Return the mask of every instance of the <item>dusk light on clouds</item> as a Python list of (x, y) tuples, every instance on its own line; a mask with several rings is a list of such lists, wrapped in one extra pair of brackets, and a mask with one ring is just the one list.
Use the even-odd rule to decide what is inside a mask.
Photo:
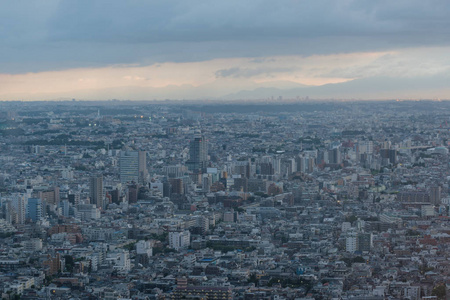
[(24, 1), (5, 1), (0, 4), (0, 100), (51, 100), (75, 98), (89, 100), (124, 99), (140, 100), (185, 99), (214, 99), (261, 98), (257, 90), (262, 88), (287, 97), (307, 96), (319, 99), (337, 99), (450, 98), (448, 85), (450, 72), (450, 3), (445, 1), (258, 1)]

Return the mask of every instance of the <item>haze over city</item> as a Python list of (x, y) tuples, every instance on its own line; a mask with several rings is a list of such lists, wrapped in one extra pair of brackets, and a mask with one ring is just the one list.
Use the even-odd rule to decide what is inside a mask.
[(147, 100), (182, 99), (201, 100), (267, 99), (271, 97), (325, 99), (450, 99), (449, 81), (450, 5), (449, 1), (300, 1), (214, 1), (47, 1), (4, 1), (0, 5), (0, 100), (59, 100), (63, 99), (100, 100), (114, 99)]

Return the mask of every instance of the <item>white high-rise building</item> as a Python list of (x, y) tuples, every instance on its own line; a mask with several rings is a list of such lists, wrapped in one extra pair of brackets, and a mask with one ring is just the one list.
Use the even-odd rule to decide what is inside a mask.
[(190, 243), (190, 232), (188, 231), (185, 231), (181, 232), (169, 232), (169, 247), (174, 249), (176, 250), (185, 249), (189, 247)]
[(24, 224), (26, 219), (27, 212), (28, 198), (21, 194), (17, 194), (13, 196), (12, 202), (12, 206), (14, 210), (15, 214), (15, 219), (14, 221), (18, 224)]
[(119, 259), (117, 265), (121, 271), (129, 272), (131, 269), (131, 263), (130, 259), (129, 252), (125, 251), (121, 253), (120, 252)]
[(136, 254), (145, 254), (149, 257), (152, 256), (152, 243), (149, 241), (148, 241), (141, 240), (136, 243)]
[(358, 144), (359, 154), (369, 154), (369, 155), (373, 154), (373, 141), (359, 141)]
[(370, 233), (358, 232), (350, 232), (346, 239), (346, 251), (352, 253), (356, 251), (369, 251), (372, 249), (373, 245), (372, 234)]
[(118, 271), (128, 273), (131, 269), (131, 265), (130, 256), (128, 251), (118, 251), (116, 252), (111, 252), (107, 254), (107, 256), (106, 261), (113, 265), (113, 269)]
[(346, 239), (346, 251), (352, 253), (358, 250), (358, 241), (357, 234), (350, 234)]
[(351, 229), (351, 223), (349, 222), (343, 222), (341, 226), (342, 233), (343, 232), (345, 232)]

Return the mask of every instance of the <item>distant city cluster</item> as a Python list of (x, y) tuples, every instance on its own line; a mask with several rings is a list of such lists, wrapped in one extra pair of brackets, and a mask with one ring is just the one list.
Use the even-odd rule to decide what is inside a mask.
[(248, 103), (154, 103), (123, 101), (87, 102), (73, 100), (57, 102), (0, 102), (0, 292), (3, 299), (261, 299), (265, 300), (302, 299), (382, 300), (387, 299), (448, 299), (450, 295), (450, 203), (449, 188), (450, 103), (433, 101), (335, 102), (305, 102), (272, 104)]

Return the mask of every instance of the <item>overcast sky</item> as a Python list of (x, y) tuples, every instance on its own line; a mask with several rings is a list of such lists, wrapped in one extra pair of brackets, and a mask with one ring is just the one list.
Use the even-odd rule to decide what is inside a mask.
[(450, 99), (450, 1), (386, 0), (329, 0), (293, 1), (253, 0), (201, 1), (189, 0), (171, 1), (131, 0), (127, 1), (97, 0), (60, 1), (52, 0), (16, 0), (0, 2), (0, 100), (73, 99), (221, 99), (237, 97), (244, 90), (251, 99), (253, 90), (267, 89), (271, 92), (290, 96), (345, 99), (441, 98)]

